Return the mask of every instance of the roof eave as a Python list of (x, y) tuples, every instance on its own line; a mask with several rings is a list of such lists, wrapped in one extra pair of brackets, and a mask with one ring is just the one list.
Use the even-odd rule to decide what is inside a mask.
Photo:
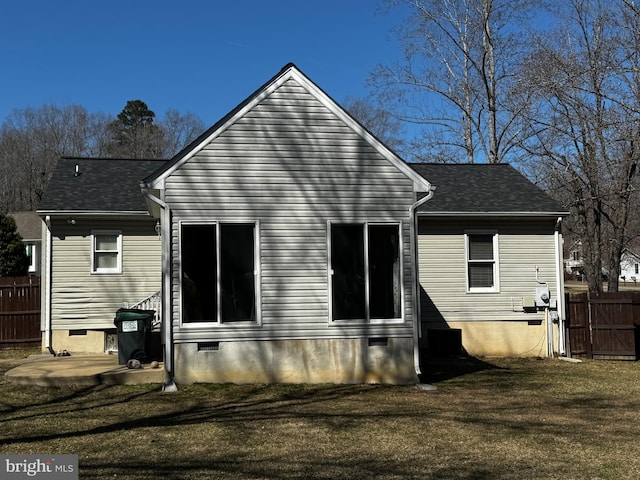
[(41, 216), (68, 216), (72, 215), (77, 216), (147, 216), (151, 217), (147, 210), (135, 211), (108, 211), (86, 210), (37, 210), (36, 213)]
[(431, 212), (422, 212), (418, 211), (417, 216), (440, 217), (456, 216), (461, 217), (485, 217), (489, 216), (500, 217), (507, 217), (511, 216), (524, 217), (551, 217), (555, 218), (568, 216), (570, 212), (564, 212), (560, 211), (556, 212), (536, 212), (524, 211), (502, 212), (494, 212), (490, 211), (482, 212), (457, 211)]

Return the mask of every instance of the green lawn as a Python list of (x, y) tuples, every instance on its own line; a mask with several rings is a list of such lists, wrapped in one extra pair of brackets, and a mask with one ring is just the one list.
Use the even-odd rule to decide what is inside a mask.
[[(436, 391), (423, 391), (414, 386), (336, 385), (181, 385), (177, 393), (161, 393), (157, 385), (62, 388), (17, 387), (0, 382), (0, 449), (1, 453), (79, 454), (80, 479), (262, 479), (635, 479), (640, 478), (640, 363), (592, 361), (576, 364), (556, 360), (488, 359), (459, 363), (441, 362), (429, 366), (429, 381), (438, 386)], [(3, 373), (11, 364), (5, 360), (0, 363)]]

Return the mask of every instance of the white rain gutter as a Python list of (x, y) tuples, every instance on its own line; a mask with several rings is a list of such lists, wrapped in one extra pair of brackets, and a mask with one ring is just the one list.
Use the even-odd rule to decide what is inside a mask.
[(162, 273), (162, 334), (164, 342), (164, 360), (165, 378), (162, 389), (163, 392), (172, 392), (177, 390), (174, 380), (173, 335), (173, 328), (171, 304), (170, 300), (171, 296), (170, 268), (170, 241), (166, 239), (170, 238), (170, 210), (167, 204), (161, 199), (152, 194), (149, 190), (148, 186), (143, 182), (141, 188), (144, 197), (157, 205), (161, 208), (161, 217)]
[(555, 241), (556, 265), (557, 311), (558, 319), (558, 352), (559, 356), (566, 356), (565, 321), (566, 318), (565, 309), (564, 282), (563, 239), (561, 231), (562, 221), (562, 217), (558, 217), (554, 234)]
[(45, 274), (44, 297), (44, 324), (45, 346), (51, 354), (54, 352), (52, 344), (52, 323), (51, 319), (52, 311), (52, 304), (51, 300), (52, 292), (52, 244), (51, 221), (50, 215), (46, 215), (45, 220), (46, 229), (45, 238), (45, 244), (46, 248), (45, 257)]
[(420, 376), (422, 373), (420, 367), (420, 355), (419, 340), (421, 336), (421, 319), (420, 296), (419, 283), (418, 266), (419, 262), (417, 245), (418, 241), (418, 222), (417, 209), (433, 197), (435, 188), (431, 185), (425, 196), (410, 206), (409, 212), (410, 218), (410, 236), (411, 240), (413, 265), (412, 264), (411, 276), (413, 288), (412, 292), (414, 309), (413, 336), (414, 360), (414, 367), (416, 375)]

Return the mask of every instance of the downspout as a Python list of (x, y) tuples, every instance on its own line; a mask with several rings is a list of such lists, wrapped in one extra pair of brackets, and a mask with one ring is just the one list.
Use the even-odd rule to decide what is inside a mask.
[(173, 328), (171, 304), (170, 300), (171, 296), (170, 267), (170, 235), (170, 210), (167, 204), (161, 199), (153, 195), (149, 190), (148, 186), (143, 182), (141, 186), (142, 193), (147, 199), (161, 207), (162, 268), (162, 332), (164, 344), (164, 360), (165, 378), (162, 389), (163, 392), (172, 392), (177, 390), (174, 380), (173, 335)]
[(51, 219), (50, 214), (45, 217), (46, 232), (45, 237), (46, 252), (45, 255), (45, 274), (44, 297), (44, 324), (45, 346), (49, 352), (53, 354), (54, 350), (52, 344), (52, 322), (51, 318), (52, 312), (52, 304), (51, 300), (52, 292), (52, 278), (51, 274), (52, 270), (52, 246)]
[(562, 217), (558, 217), (554, 234), (556, 254), (556, 272), (557, 304), (558, 326), (558, 352), (559, 356), (566, 356), (565, 321), (565, 308), (564, 285), (563, 237), (561, 231), (562, 221)]
[(421, 311), (420, 304), (419, 275), (418, 266), (419, 262), (417, 245), (418, 239), (418, 224), (417, 209), (433, 197), (435, 187), (430, 187), (425, 196), (411, 205), (409, 210), (410, 222), (410, 233), (413, 264), (411, 272), (413, 291), (412, 291), (414, 310), (413, 335), (414, 361), (414, 367), (417, 377), (422, 374), (420, 367), (420, 354), (419, 341), (421, 334)]

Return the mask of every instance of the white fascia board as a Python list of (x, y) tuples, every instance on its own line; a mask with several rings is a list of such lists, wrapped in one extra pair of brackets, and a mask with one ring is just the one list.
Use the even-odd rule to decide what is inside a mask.
[(63, 211), (59, 210), (53, 211), (45, 211), (39, 210), (35, 212), (41, 216), (61, 217), (76, 216), (145, 216), (150, 217), (150, 213), (146, 210), (140, 211), (95, 211), (73, 210), (69, 210)]
[(447, 217), (451, 216), (464, 217), (551, 217), (556, 218), (559, 216), (567, 216), (568, 212), (476, 212), (454, 211), (449, 212), (417, 212), (418, 217)]

